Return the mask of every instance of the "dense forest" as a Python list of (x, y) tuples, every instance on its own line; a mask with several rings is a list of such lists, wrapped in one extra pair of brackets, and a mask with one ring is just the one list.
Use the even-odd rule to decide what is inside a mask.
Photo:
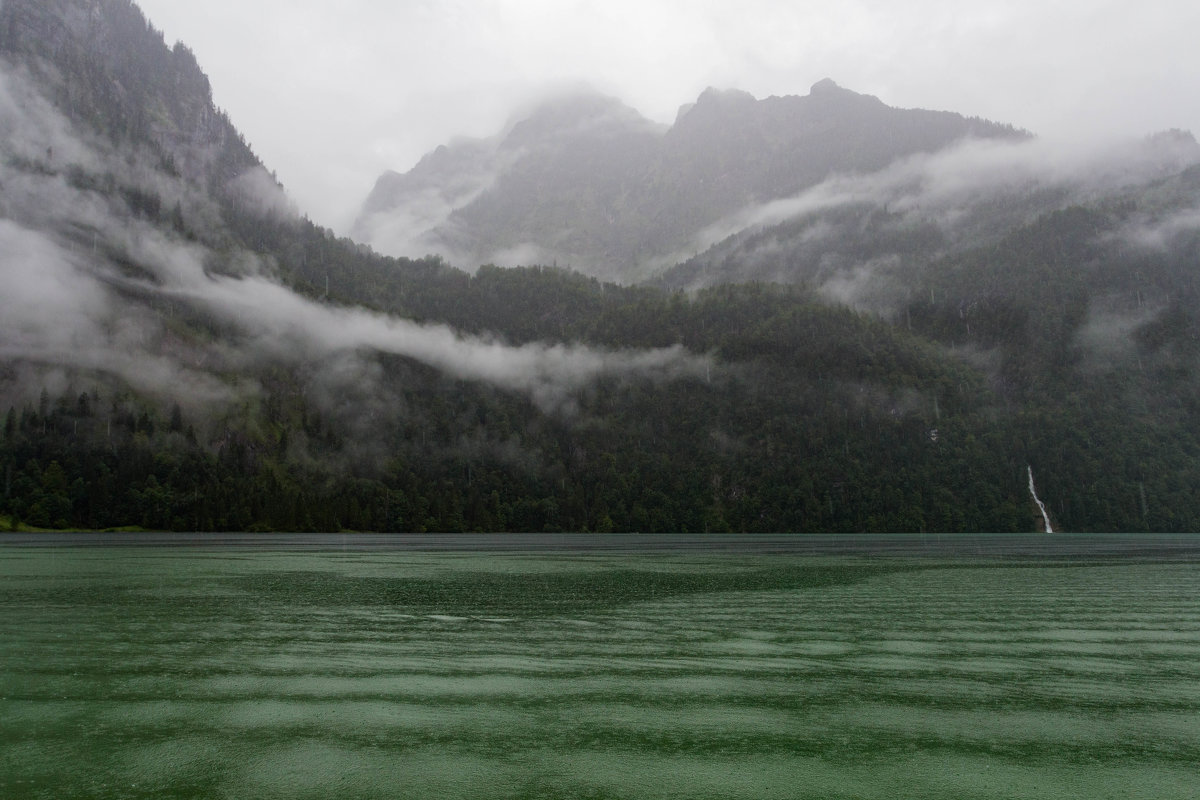
[[(1047, 208), (1038, 195), (1006, 233), (948, 245), (944, 233), (880, 207), (841, 210), (837, 257), (858, 263), (890, 253), (886, 298), (870, 303), (833, 300), (823, 282), (830, 259), (812, 250), (804, 218), (726, 242), (705, 257), (679, 267), (690, 275), (765, 257), (762, 241), (798, 243), (769, 251), (787, 270), (787, 284), (742, 279), (685, 290), (678, 270), (652, 285), (622, 286), (554, 267), (455, 269), (441, 258), (387, 258), (274, 204), (279, 188), (211, 98), (207, 81), (185, 46), (169, 47), (129, 0), (9, 0), (0, 7), (0, 48), (8, 95), (33, 87), (5, 136), (0, 189), (0, 252), (9, 286), (37, 283), (30, 269), (58, 269), (90, 297), (49, 322), (6, 305), (0, 370), (0, 523), (40, 528), (307, 531), (1027, 531), (1041, 523), (1028, 489), (1029, 468), (1058, 529), (1200, 530), (1200, 400), (1196, 271), (1200, 234), (1177, 220), (1200, 199), (1200, 170), (1189, 168), (1122, 193)], [(460, 368), (467, 349), (498, 361), (557, 365), (521, 381), (487, 363)], [(64, 119), (53, 148), (21, 129)], [(406, 343), (427, 336), (445, 342), (448, 357)], [(233, 296), (277, 298), (236, 314)], [(104, 355), (117, 346), (131, 348), (133, 365)], [(322, 325), (339, 344), (315, 346)]]

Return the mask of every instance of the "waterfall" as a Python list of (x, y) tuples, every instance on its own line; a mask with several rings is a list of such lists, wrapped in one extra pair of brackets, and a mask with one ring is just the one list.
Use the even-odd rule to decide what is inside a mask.
[(1028, 466), (1029, 491), (1034, 501), (1039, 508), (1043, 518), (1045, 527), (1045, 533), (1053, 533), (1051, 522), (1045, 504), (1039, 498), (1036, 492), (1032, 470), (1032, 466)]

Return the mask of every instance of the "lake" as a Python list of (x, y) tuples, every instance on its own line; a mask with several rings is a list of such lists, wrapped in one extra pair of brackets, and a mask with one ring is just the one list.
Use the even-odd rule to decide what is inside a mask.
[(0, 537), (0, 798), (1045, 798), (1195, 798), (1200, 769), (1200, 537), (678, 537), (94, 536), (57, 534)]

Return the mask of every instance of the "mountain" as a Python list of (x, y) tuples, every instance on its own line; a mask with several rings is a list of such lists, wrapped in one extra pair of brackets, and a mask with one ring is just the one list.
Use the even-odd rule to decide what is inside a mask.
[(748, 207), (792, 196), (835, 175), (874, 172), (905, 156), (938, 151), (964, 139), (1021, 139), (1025, 135), (1009, 127), (945, 112), (895, 109), (824, 79), (807, 95), (756, 99), (744, 92), (707, 89), (696, 102), (683, 107), (669, 129), (654, 125), (615, 99), (585, 93), (557, 98), (518, 118), (506, 131), (490, 139), (466, 141), (437, 149), (405, 174), (385, 173), (366, 201), (353, 234), (382, 252), (398, 255), (435, 251), (468, 268), (481, 263), (562, 263), (591, 275), (625, 282), (644, 277), (702, 246), (706, 230)]
[(34, 3), (15, 0), (0, 5), (0, 50), (11, 63), (35, 81), (47, 98), (69, 119), (109, 138), (114, 143), (149, 148), (165, 167), (218, 194), (228, 188), (229, 181), (254, 167), (261, 166), (227, 117), (213, 106), (209, 83), (191, 51), (181, 43), (172, 48), (143, 46), (142, 38), (155, 32), (132, 2), (49, 0)]
[(931, 264), (1002, 240), (1005, 236), (1047, 214), (1076, 206), (1104, 206), (1147, 192), (1158, 183), (1200, 162), (1200, 146), (1189, 132), (1169, 131), (1141, 140), (1091, 146), (1069, 145), (1032, 139), (970, 140), (937, 152), (913, 155), (872, 173), (836, 176), (786, 199), (745, 208), (714, 233), (712, 245), (653, 278), (663, 288), (692, 290), (730, 282), (764, 281), (811, 285), (835, 300), (885, 312), (906, 282)]
[(512, 123), (504, 133), (489, 140), (466, 140), (436, 149), (406, 174), (388, 173), (381, 177), (367, 200), (353, 235), (387, 254), (438, 252), (445, 255), (476, 253), (483, 258), (470, 266), (492, 260), (510, 263), (551, 263), (561, 254), (565, 265), (574, 253), (590, 253), (603, 260), (624, 259), (640, 223), (625, 199), (641, 180), (653, 158), (662, 130), (617, 100), (594, 94), (574, 94), (550, 100)]
[[(213, 102), (207, 81), (184, 45), (170, 47), (129, 0), (4, 0), (0, 10), (0, 516), (8, 526), (225, 530), (1023, 531), (1043, 524), (1027, 486), (1030, 468), (1055, 524), (1069, 530), (1195, 530), (1200, 524), (1200, 320), (1195, 267), (1200, 261), (1200, 179), (1190, 135), (1172, 132), (1113, 152), (1067, 152), (1002, 131), (892, 160), (861, 142), (850, 150), (863, 172), (782, 171), (761, 166), (772, 148), (743, 150), (786, 115), (796, 138), (818, 142), (827, 100), (844, 115), (900, 119), (878, 102), (822, 84), (810, 97), (762, 101), (735, 94), (708, 94), (665, 132), (611, 99), (566, 97), (523, 118), (496, 140), (457, 144), (429, 157), (396, 192), (426, 191), (467, 214), (517, 179), (553, 189), (562, 171), (576, 169), (580, 204), (623, 187), (653, 242), (679, 208), (712, 209), (770, 191), (787, 196), (742, 209), (741, 226), (703, 258), (663, 274), (678, 285), (621, 285), (553, 267), (454, 269), (438, 258), (387, 258), (298, 216), (278, 183)], [(639, 188), (641, 162), (681, 183), (656, 190), (669, 213), (656, 220)], [(683, 139), (709, 155), (702, 171), (672, 167), (664, 143)], [(942, 119), (949, 134), (975, 122), (912, 111), (920, 137)], [(676, 196), (684, 180), (724, 187), (706, 197)], [(447, 185), (471, 166), (498, 179)], [(609, 164), (593, 171), (579, 153)]]

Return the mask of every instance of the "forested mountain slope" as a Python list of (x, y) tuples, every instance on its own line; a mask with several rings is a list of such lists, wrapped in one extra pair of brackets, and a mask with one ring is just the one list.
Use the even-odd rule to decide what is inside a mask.
[(693, 293), (608, 283), (555, 267), (456, 271), (438, 259), (387, 259), (296, 216), (281, 189), (212, 102), (206, 80), (182, 45), (170, 48), (128, 0), (7, 0), (0, 7), (0, 397), (0, 515), (14, 525), (99, 528), (126, 525), (193, 530), (1031, 530), (1040, 520), (1026, 488), (1029, 465), (1057, 523), (1073, 529), (1197, 529), (1197, 444), (1195, 284), (1197, 182), (1194, 171), (1175, 172), (1118, 201), (1039, 216), (980, 247), (959, 246), (896, 268), (905, 290), (873, 309), (833, 301), (819, 282), (718, 284)]

